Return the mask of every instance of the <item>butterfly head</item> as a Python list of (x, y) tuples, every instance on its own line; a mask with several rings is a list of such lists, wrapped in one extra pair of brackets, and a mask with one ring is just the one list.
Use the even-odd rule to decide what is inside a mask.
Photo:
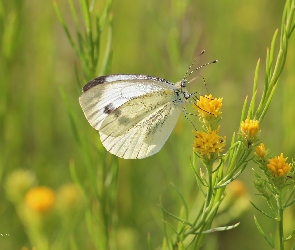
[(186, 88), (187, 84), (188, 83), (187, 78), (183, 78), (180, 83), (181, 88)]

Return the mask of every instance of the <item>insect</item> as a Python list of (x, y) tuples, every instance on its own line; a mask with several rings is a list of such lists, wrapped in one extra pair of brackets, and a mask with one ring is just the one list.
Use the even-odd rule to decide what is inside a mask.
[[(158, 152), (164, 145), (171, 133), (175, 125), (182, 110), (185, 110), (185, 105), (190, 97), (194, 95), (189, 93), (186, 88), (188, 82), (187, 78), (190, 74), (206, 65), (217, 62), (216, 60), (198, 67), (194, 71), (189, 72), (195, 61), (191, 65), (181, 81), (174, 84), (167, 80), (152, 76), (136, 74), (117, 74), (97, 77), (86, 84), (82, 89), (83, 93), (79, 98), (80, 105), (86, 118), (92, 127), (99, 131), (101, 141), (106, 150), (115, 155), (121, 158), (128, 159), (139, 159), (148, 157)], [(203, 51), (199, 54), (201, 55), (206, 51)]]

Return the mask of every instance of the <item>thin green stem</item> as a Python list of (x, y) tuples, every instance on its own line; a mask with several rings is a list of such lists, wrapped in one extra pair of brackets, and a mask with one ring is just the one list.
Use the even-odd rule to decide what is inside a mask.
[[(208, 216), (212, 210), (212, 206), (213, 190), (213, 176), (212, 174), (213, 162), (211, 162), (206, 166), (208, 177), (208, 187), (206, 199), (203, 211), (202, 221), (203, 221), (200, 231), (201, 232), (205, 231), (208, 227), (210, 227), (212, 220), (208, 220)], [(195, 249), (199, 249), (201, 247), (203, 240), (204, 236), (205, 235), (201, 233), (197, 235), (195, 242)]]
[(278, 206), (279, 218), (278, 224), (279, 230), (279, 236), (280, 246), (280, 250), (284, 250), (284, 230), (283, 213), (284, 209), (283, 205), (282, 196), (282, 191), (280, 190), (278, 199), (278, 203), (279, 207)]
[(208, 178), (208, 189), (205, 205), (205, 210), (207, 210), (209, 206), (212, 199), (213, 188), (212, 183), (213, 183), (212, 178), (212, 172), (213, 164), (208, 165), (210, 166), (206, 166), (207, 170)]

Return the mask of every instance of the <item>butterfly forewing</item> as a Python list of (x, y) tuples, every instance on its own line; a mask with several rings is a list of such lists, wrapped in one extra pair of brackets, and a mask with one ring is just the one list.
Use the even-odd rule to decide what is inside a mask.
[[(123, 104), (129, 101), (134, 98), (145, 94), (162, 90), (167, 89), (173, 89), (176, 87), (170, 83), (155, 81), (159, 78), (152, 77), (146, 78), (149, 76), (139, 75), (112, 75), (105, 77), (100, 77), (93, 80), (87, 84), (83, 88), (85, 92), (80, 96), (79, 101), (83, 111), (88, 121), (95, 129), (99, 130), (100, 127), (104, 119), (111, 113)], [(101, 81), (101, 78), (106, 81), (103, 85)], [(134, 76), (136, 76), (140, 79), (134, 79)], [(110, 78), (114, 80), (113, 82), (110, 82)], [(91, 88), (87, 88), (90, 84)], [(123, 80), (119, 80), (122, 78)], [(164, 81), (166, 80), (160, 79)]]

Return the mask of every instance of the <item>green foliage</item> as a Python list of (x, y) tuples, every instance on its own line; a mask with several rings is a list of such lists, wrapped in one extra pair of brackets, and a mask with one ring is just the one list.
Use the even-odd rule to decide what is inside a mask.
[[(167, 249), (171, 243), (181, 242), (178, 247), (196, 247), (188, 244), (204, 232), (210, 241), (200, 240), (206, 249), (236, 249), (251, 249), (255, 241), (257, 248), (264, 249), (266, 244), (253, 228), (253, 221), (245, 219), (255, 211), (244, 206), (245, 195), (237, 200), (231, 200), (231, 189), (224, 193), (227, 185), (239, 176), (243, 178), (244, 184), (251, 188), (253, 177), (248, 161), (252, 156), (252, 149), (247, 152), (239, 134), (233, 134), (245, 118), (255, 118), (262, 122), (262, 137), (273, 151), (286, 152), (291, 156), (295, 136), (292, 124), (294, 116), (293, 104), (294, 94), (294, 38), (293, 1), (287, 1), (283, 14), (281, 28), (273, 34), (278, 25), (284, 3), (279, 1), (270, 3), (261, 1), (233, 2), (199, 3), (195, 1), (102, 1), (79, 0), (59, 1), (0, 1), (0, 143), (1, 221), (0, 244), (3, 249), (32, 248), (34, 243), (19, 210), (22, 204), (8, 198), (4, 182), (18, 169), (26, 169), (35, 174), (38, 186), (50, 186), (58, 196), (60, 187), (70, 181), (81, 193), (81, 206), (79, 216), (51, 214), (49, 227), (39, 232), (53, 249)], [(101, 145), (97, 133), (87, 123), (78, 104), (81, 86), (96, 76), (112, 73), (139, 73), (159, 76), (174, 81), (182, 78), (192, 60), (204, 48), (207, 52), (200, 60), (218, 59), (220, 63), (204, 68), (200, 74), (205, 78), (209, 91), (224, 98), (223, 117), (221, 124), (221, 133), (231, 138), (226, 155), (214, 164), (211, 192), (215, 194), (213, 202), (204, 198), (211, 183), (200, 174), (201, 164), (195, 155), (191, 160), (192, 129), (185, 119), (181, 118), (165, 147), (156, 155), (145, 160), (123, 161), (110, 156)], [(286, 246), (294, 240), (291, 219), (286, 218)], [(189, 86), (194, 91), (206, 93), (202, 80)], [(263, 223), (260, 218), (261, 232), (272, 231), (272, 223)], [(254, 64), (258, 57), (264, 58), (264, 51), (273, 35), (273, 40), (264, 60), (259, 60), (255, 68)], [(285, 206), (294, 205), (293, 190), (286, 198)], [(255, 206), (266, 214), (264, 205), (254, 196)], [(241, 220), (240, 226), (232, 230), (225, 225), (236, 225), (236, 219)], [(266, 70), (265, 80), (261, 78), (264, 63)], [(246, 98), (243, 107), (243, 99), (252, 94), (249, 106)], [(159, 208), (157, 205), (159, 194), (163, 197)], [(254, 86), (250, 83), (255, 70)], [(267, 236), (271, 244), (276, 241)], [(211, 208), (205, 211), (206, 203)], [(239, 210), (232, 210), (236, 204)], [(161, 218), (165, 221), (163, 229)]]

